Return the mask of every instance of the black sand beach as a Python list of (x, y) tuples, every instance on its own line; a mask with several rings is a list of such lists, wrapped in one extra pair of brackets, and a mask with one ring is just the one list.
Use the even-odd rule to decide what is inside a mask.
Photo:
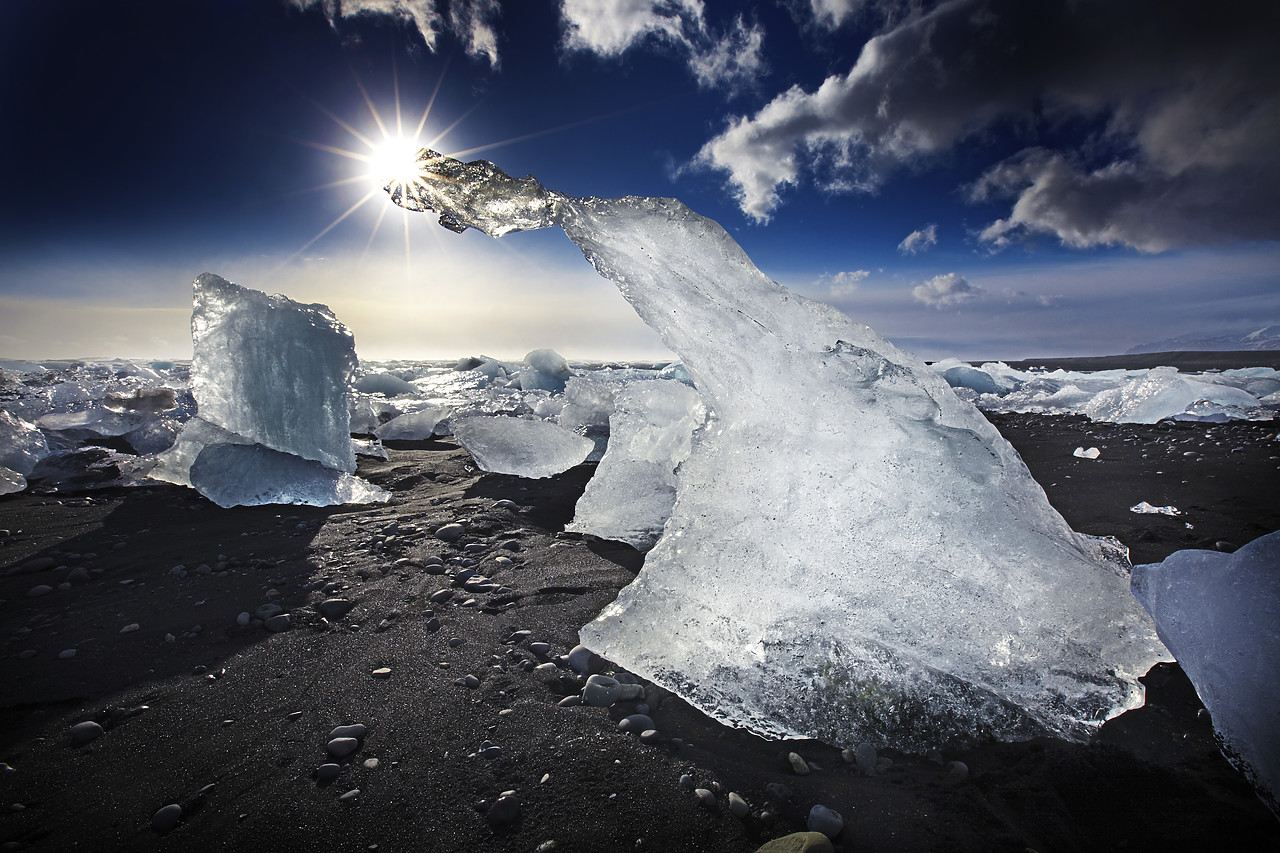
[[(0, 659), (5, 683), (0, 718), (0, 842), (5, 850), (753, 851), (772, 838), (802, 830), (811, 805), (821, 803), (845, 817), (836, 848), (851, 851), (1280, 850), (1280, 824), (1218, 752), (1196, 695), (1176, 664), (1160, 665), (1146, 676), (1148, 705), (1109, 722), (1088, 746), (1054, 741), (988, 745), (930, 756), (881, 751), (893, 764), (870, 778), (842, 759), (840, 749), (815, 742), (769, 742), (719, 726), (661, 690), (645, 690), (660, 743), (646, 744), (616, 725), (635, 705), (557, 707), (583, 683), (567, 667), (545, 666), (577, 644), (576, 633), (638, 572), (643, 556), (627, 547), (562, 532), (592, 466), (540, 482), (480, 473), (455, 443), (442, 441), (389, 444), (389, 461), (362, 460), (360, 474), (394, 493), (386, 506), (218, 508), (191, 490), (165, 486), (0, 497)], [(1073, 418), (992, 416), (1076, 530), (1121, 538), (1137, 562), (1156, 561), (1181, 548), (1233, 548), (1280, 527), (1280, 444), (1275, 423), (1110, 425)], [(330, 784), (316, 783), (332, 728), (361, 723), (369, 729)], [(504, 588), (471, 594), (430, 562), (466, 559)], [(272, 602), (291, 615), (291, 626), (278, 634), (236, 617)], [(519, 816), (494, 826), (487, 810), (504, 791), (517, 792)], [(105, 731), (85, 746), (72, 747), (68, 727), (92, 719)], [(152, 816), (169, 803), (182, 806), (181, 820), (167, 833), (152, 829)], [(317, 605), (335, 597), (354, 603), (347, 614), (324, 620)], [(1182, 509), (1178, 518), (1129, 512), (1139, 501)], [(704, 807), (679, 779), (717, 793), (715, 808)], [(444, 542), (433, 531), (455, 521), (466, 526), (461, 539)], [(789, 751), (804, 756), (812, 772), (798, 777), (786, 762)], [(730, 791), (751, 806), (744, 820), (729, 813)], [(1097, 461), (1071, 456), (1076, 446), (1100, 448)], [(959, 760), (969, 768), (962, 779), (947, 762)], [(448, 601), (430, 600), (441, 588), (454, 590)]]

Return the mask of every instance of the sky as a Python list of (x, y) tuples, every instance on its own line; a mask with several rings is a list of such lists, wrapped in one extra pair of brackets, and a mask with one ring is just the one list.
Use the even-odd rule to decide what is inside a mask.
[(671, 354), (560, 232), (456, 235), (394, 206), (380, 190), (375, 155), (396, 139), (466, 159), (482, 158), (572, 196), (673, 196), (723, 225), (768, 276), (798, 293), (827, 302), (925, 358), (1005, 359), (1113, 353), (1189, 332), (1244, 333), (1280, 321), (1280, 4), (1238, 0), (762, 0), (749, 4), (700, 0), (6, 0), (0, 7), (0, 187), (0, 358), (190, 358), (191, 281), (203, 271), (305, 303), (325, 303), (353, 332), (362, 359), (517, 357), (550, 346), (571, 359), (667, 359)]

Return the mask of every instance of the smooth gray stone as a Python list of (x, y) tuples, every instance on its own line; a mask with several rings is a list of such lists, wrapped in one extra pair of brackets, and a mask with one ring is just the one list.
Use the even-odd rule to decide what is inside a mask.
[(837, 838), (843, 829), (844, 823), (843, 817), (839, 813), (820, 804), (815, 804), (810, 810), (807, 821), (807, 827), (809, 831), (821, 833), (832, 839)]
[(264, 621), (264, 627), (269, 631), (276, 633), (282, 632), (288, 630), (291, 626), (291, 618), (289, 614), (285, 613), (280, 613), (269, 618)]
[(354, 738), (361, 741), (366, 735), (369, 729), (363, 724), (352, 724), (339, 726), (333, 729), (329, 735), (330, 740), (342, 738)]
[(319, 786), (326, 786), (330, 784), (337, 778), (341, 771), (341, 765), (334, 763), (327, 763), (320, 766), (316, 772), (316, 781)]
[(750, 814), (750, 810), (749, 806), (743, 798), (735, 792), (730, 792), (728, 796), (729, 809), (734, 815), (740, 819), (744, 819)]
[(27, 595), (30, 598), (34, 598), (43, 596), (53, 592), (53, 586), (42, 584), (33, 587), (28, 590)]
[(352, 754), (358, 750), (360, 745), (356, 738), (348, 737), (333, 738), (327, 743), (326, 748), (328, 753), (336, 758), (344, 758)]
[(792, 752), (786, 757), (791, 768), (796, 775), (808, 775), (810, 772), (810, 768), (803, 758), (796, 753)]
[(640, 741), (647, 745), (654, 745), (660, 743), (662, 739), (661, 733), (654, 729), (647, 729), (640, 732)]
[(717, 802), (715, 795), (712, 791), (704, 788), (697, 788), (694, 792), (701, 805), (712, 810), (716, 808)]
[(512, 823), (518, 820), (521, 815), (520, 801), (514, 794), (505, 793), (492, 804), (487, 815), (490, 824), (496, 827)]
[(569, 665), (574, 671), (584, 675), (599, 671), (602, 665), (601, 659), (593, 652), (583, 645), (577, 645), (567, 655)]
[(177, 804), (169, 804), (164, 806), (155, 813), (151, 820), (152, 827), (156, 832), (165, 833), (173, 829), (182, 817), (182, 807)]
[(357, 799), (360, 794), (360, 789), (353, 789), (346, 792), (339, 797), (339, 801), (348, 802)]
[(265, 622), (268, 619), (284, 612), (284, 608), (278, 604), (272, 603), (267, 603), (257, 608), (254, 613), (255, 617)]
[(597, 674), (589, 677), (583, 691), (583, 698), (586, 703), (594, 707), (608, 707), (617, 700), (621, 685), (612, 677)]
[(463, 536), (465, 532), (465, 526), (459, 523), (449, 523), (437, 529), (434, 534), (439, 539), (449, 542), (455, 541)]
[(618, 727), (621, 731), (638, 733), (655, 728), (654, 722), (649, 716), (642, 714), (634, 714), (621, 719), (618, 724)]
[(454, 591), (446, 588), (447, 589), (440, 589), (430, 595), (430, 601), (434, 603), (443, 603), (448, 601), (454, 597)]
[(101, 736), (105, 732), (101, 725), (93, 721), (84, 721), (70, 727), (71, 747), (76, 748), (86, 745)]
[(331, 598), (321, 602), (318, 608), (321, 615), (328, 619), (334, 619), (339, 618), (347, 614), (354, 606), (354, 602), (346, 599), (336, 598)]

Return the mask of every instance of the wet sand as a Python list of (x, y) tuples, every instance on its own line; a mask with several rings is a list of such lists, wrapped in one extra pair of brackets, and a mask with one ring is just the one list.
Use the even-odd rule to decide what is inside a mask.
[[(840, 811), (846, 822), (836, 848), (851, 851), (1011, 851), (1280, 849), (1280, 824), (1218, 752), (1194, 692), (1176, 665), (1160, 665), (1147, 676), (1148, 705), (1108, 723), (1091, 745), (1052, 741), (987, 745), (932, 757), (881, 751), (893, 765), (872, 778), (843, 761), (839, 749), (814, 742), (769, 742), (714, 724), (670, 694), (649, 690), (650, 714), (663, 739), (653, 746), (617, 729), (616, 720), (635, 708), (557, 707), (582, 681), (565, 668), (535, 668), (574, 647), (577, 633), (639, 570), (643, 557), (628, 547), (562, 532), (592, 466), (539, 482), (479, 473), (456, 444), (440, 441), (390, 444), (389, 461), (361, 460), (361, 474), (394, 493), (388, 505), (331, 508), (275, 507), (220, 509), (189, 489), (164, 486), (0, 498), (0, 641), (5, 688), (0, 713), (0, 843), (14, 850), (533, 851), (552, 840), (556, 851), (752, 851), (768, 840), (800, 829), (815, 802)], [(1274, 424), (1114, 426), (1079, 419), (993, 415), (1067, 521), (1085, 533), (1118, 536), (1142, 563), (1186, 547), (1232, 548), (1280, 527), (1280, 447)], [(334, 782), (316, 784), (331, 729), (354, 722), (370, 729)], [(471, 595), (428, 564), (435, 558), (470, 558), (503, 589)], [(274, 602), (291, 615), (292, 627), (278, 634), (236, 616)], [(518, 793), (520, 817), (495, 828), (486, 809), (508, 789)], [(101, 723), (105, 733), (85, 746), (72, 748), (67, 728), (88, 719)], [(176, 802), (183, 817), (167, 834), (151, 829), (154, 812)], [(683, 774), (718, 794), (715, 809), (705, 808), (679, 781)], [(326, 621), (316, 609), (328, 597), (352, 601), (350, 613)], [(1178, 518), (1129, 513), (1142, 500), (1183, 510)], [(752, 814), (740, 820), (727, 809), (730, 790), (747, 800)], [(432, 534), (453, 521), (466, 526), (463, 538), (447, 543)], [(792, 751), (814, 768), (797, 777), (785, 759)], [(1099, 460), (1073, 458), (1075, 446), (1099, 446)], [(947, 767), (953, 759), (967, 763), (969, 776), (958, 780)], [(790, 799), (766, 793), (768, 782), (788, 786)], [(447, 603), (429, 600), (441, 588), (455, 591)], [(67, 579), (74, 568), (87, 569), (88, 580)], [(54, 590), (31, 599), (38, 584)]]

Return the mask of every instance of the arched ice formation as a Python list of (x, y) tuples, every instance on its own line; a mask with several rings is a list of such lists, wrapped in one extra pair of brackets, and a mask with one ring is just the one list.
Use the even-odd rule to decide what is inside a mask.
[(802, 297), (766, 278), (722, 227), (671, 198), (574, 199), (546, 189), (530, 176), (514, 180), (486, 161), (463, 163), (423, 150), (417, 182), (387, 187), (394, 201), (409, 209), (434, 211), (452, 231), (473, 227), (492, 235), (558, 225), (682, 360), (713, 413), (681, 468), (674, 512), (636, 579), (581, 634), (582, 643), (629, 670), (671, 689), (716, 718), (768, 736), (806, 736), (844, 745), (866, 740), (917, 749), (980, 738), (1017, 739), (1045, 734), (1084, 739), (1104, 720), (1142, 702), (1137, 677), (1168, 654), (1128, 587), (1127, 566), (1099, 541), (1073, 532), (1051, 505), (1014, 450), (973, 406), (960, 400), (924, 363), (829, 306)]

